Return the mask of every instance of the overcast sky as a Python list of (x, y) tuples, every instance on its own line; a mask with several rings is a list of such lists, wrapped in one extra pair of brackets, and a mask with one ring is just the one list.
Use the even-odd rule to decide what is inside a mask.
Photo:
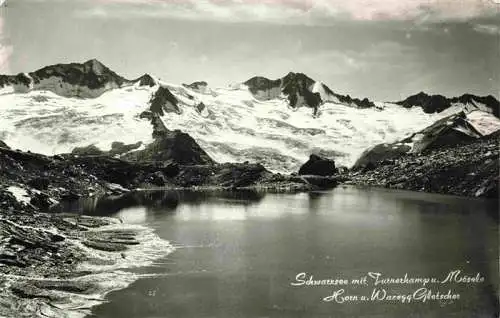
[(321, 80), (336, 92), (386, 101), (395, 100), (420, 91), (454, 96), (467, 92), (484, 95), (493, 93), (498, 99), (500, 84), (500, 5), (493, 0), (209, 0), (202, 1), (185, 0), (8, 0), (0, 7), (0, 73), (30, 72), (46, 65), (65, 62), (81, 62), (95, 57), (120, 74), (132, 79), (148, 72), (168, 82), (179, 83), (203, 80), (216, 87), (243, 81), (255, 75), (277, 78), (291, 71), (304, 73), (317, 80)]

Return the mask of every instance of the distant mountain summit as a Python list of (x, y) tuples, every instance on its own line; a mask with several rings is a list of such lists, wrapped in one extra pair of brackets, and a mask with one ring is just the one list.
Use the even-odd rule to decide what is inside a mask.
[(421, 107), (425, 113), (438, 113), (454, 105), (463, 106), (469, 111), (477, 109), (491, 113), (497, 117), (500, 117), (500, 103), (496, 98), (490, 95), (486, 96), (478, 96), (470, 94), (465, 94), (458, 97), (448, 98), (442, 95), (429, 95), (424, 92), (419, 93), (411, 96), (402, 101), (394, 103), (406, 108), (417, 107)]
[(252, 78), (243, 83), (254, 96), (257, 100), (268, 100), (278, 98), (282, 96), (286, 97), (291, 107), (296, 108), (304, 106), (316, 109), (322, 104), (326, 102), (336, 103), (358, 108), (366, 108), (373, 107), (376, 105), (367, 99), (360, 100), (356, 98), (352, 98), (348, 95), (335, 94), (331, 89), (322, 83), (314, 80), (302, 73), (295, 73), (291, 72), (279, 79), (273, 80), (264, 77), (258, 76)]
[(157, 85), (157, 81), (151, 76), (148, 74), (144, 74), (144, 75), (133, 81), (134, 82), (139, 83), (139, 86), (147, 86), (152, 87), (156, 85)]
[(24, 93), (33, 90), (46, 90), (51, 91), (61, 96), (68, 97), (94, 98), (99, 96), (108, 90), (138, 83), (145, 86), (154, 86), (156, 83), (152, 77), (146, 74), (135, 80), (128, 80), (114, 72), (99, 61), (94, 58), (83, 63), (75, 63), (50, 65), (30, 73), (21, 73), (15, 76), (9, 75), (0, 75), (0, 92), (5, 90), (17, 93)]

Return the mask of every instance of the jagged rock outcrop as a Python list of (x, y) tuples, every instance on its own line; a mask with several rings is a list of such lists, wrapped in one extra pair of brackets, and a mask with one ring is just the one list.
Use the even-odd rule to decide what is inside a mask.
[(145, 147), (145, 149), (128, 153), (123, 158), (130, 160), (141, 162), (147, 162), (151, 161), (158, 162), (170, 162), (185, 165), (198, 165), (213, 164), (214, 162), (208, 155), (196, 142), (191, 136), (178, 130), (177, 130), (164, 133), (158, 134), (153, 142)]
[(147, 86), (152, 87), (156, 85), (157, 83), (155, 79), (151, 76), (148, 74), (144, 74), (144, 75), (134, 81), (134, 82), (139, 83), (139, 86)]
[(320, 105), (326, 102), (342, 104), (352, 107), (362, 108), (375, 107), (374, 103), (365, 98), (362, 100), (334, 93), (332, 90), (322, 83), (314, 80), (302, 73), (295, 73), (291, 72), (282, 78), (274, 80), (259, 76), (254, 77), (243, 83), (256, 98), (260, 100), (268, 100), (278, 98), (281, 96), (287, 97), (290, 107), (296, 108), (304, 106), (313, 108), (315, 115)]
[(182, 112), (178, 106), (179, 101), (170, 91), (167, 87), (160, 86), (157, 90), (152, 97), (150, 101), (150, 111), (155, 114), (162, 116), (166, 113), (173, 112), (179, 114)]
[(108, 152), (111, 156), (124, 154), (130, 151), (138, 149), (142, 144), (142, 142), (140, 141), (136, 143), (130, 144), (126, 144), (122, 142), (121, 142), (116, 141), (111, 144), (111, 148)]
[(470, 94), (465, 94), (458, 97), (448, 98), (442, 95), (429, 95), (424, 92), (421, 92), (417, 94), (410, 96), (404, 100), (395, 103), (406, 108), (417, 107), (421, 107), (425, 113), (438, 113), (454, 105), (462, 105), (467, 111), (476, 110), (480, 110), (492, 113), (497, 117), (500, 117), (500, 103), (496, 98), (491, 95), (485, 96), (478, 96)]
[(13, 92), (25, 93), (29, 91), (33, 88), (32, 82), (32, 78), (28, 74), (24, 73), (20, 73), (16, 75), (0, 75), (0, 93), (4, 89), (6, 89), (10, 87)]
[(195, 91), (199, 93), (207, 93), (208, 87), (208, 83), (204, 81), (197, 81), (190, 84), (181, 84), (185, 87)]
[(254, 96), (256, 98), (260, 100), (268, 100), (278, 98), (281, 94), (282, 79), (271, 80), (267, 78), (259, 76), (257, 76), (250, 79), (243, 83), (247, 86), (249, 90)]
[(311, 153), (309, 160), (300, 167), (298, 174), (301, 175), (306, 175), (327, 176), (331, 176), (335, 175), (338, 171), (333, 160), (327, 159)]
[(134, 81), (128, 80), (114, 72), (99, 61), (94, 58), (83, 63), (58, 64), (47, 66), (33, 72), (27, 73), (21, 73), (17, 75), (0, 75), (0, 92), (3, 90), (10, 90), (17, 93), (24, 93), (34, 90), (47, 90), (64, 97), (96, 98), (112, 88), (118, 88), (138, 82), (142, 85), (154, 86), (156, 81), (147, 74)]
[(200, 102), (200, 103), (196, 105), (196, 110), (199, 112), (197, 113), (203, 114), (206, 110), (206, 105), (202, 102)]

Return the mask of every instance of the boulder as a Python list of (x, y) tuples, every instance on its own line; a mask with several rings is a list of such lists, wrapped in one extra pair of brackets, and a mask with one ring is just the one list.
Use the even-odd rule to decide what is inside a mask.
[(299, 175), (309, 175), (326, 176), (330, 176), (334, 175), (338, 172), (335, 165), (334, 161), (329, 159), (323, 158), (314, 154), (311, 154), (309, 160), (305, 164), (300, 167), (299, 171)]

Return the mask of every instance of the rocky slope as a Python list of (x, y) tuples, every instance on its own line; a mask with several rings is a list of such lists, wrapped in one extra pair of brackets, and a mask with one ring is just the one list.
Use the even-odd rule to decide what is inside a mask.
[(479, 197), (498, 198), (499, 152), (500, 120), (491, 114), (477, 110), (467, 114), (463, 112), (457, 113), (437, 121), (428, 127), (401, 140), (393, 143), (380, 144), (366, 150), (356, 162), (350, 174), (354, 183), (359, 184), (383, 186), (392, 188)]
[[(0, 273), (2, 280), (0, 291), (0, 315), (10, 317), (19, 316), (28, 317), (65, 317), (71, 313), (83, 316), (88, 305), (99, 303), (101, 295), (120, 285), (121, 278), (111, 269), (99, 268), (100, 274), (85, 269), (87, 265), (92, 266), (108, 265), (112, 267), (121, 262), (139, 246), (143, 244), (142, 237), (146, 236), (151, 240), (156, 240), (155, 236), (146, 229), (127, 230), (118, 220), (69, 214), (58, 214), (44, 213), (60, 202), (92, 195), (117, 195), (129, 191), (119, 185), (111, 182), (118, 177), (109, 170), (106, 179), (101, 179), (94, 175), (102, 166), (113, 167), (113, 160), (101, 165), (93, 164), (93, 170), (85, 170), (88, 161), (77, 161), (78, 157), (67, 159), (61, 156), (51, 157), (11, 150), (6, 147), (0, 147)], [(115, 285), (100, 285), (106, 281), (103, 275), (115, 275)], [(159, 247), (158, 256), (167, 251)], [(137, 257), (136, 262), (145, 261)], [(165, 241), (162, 246), (168, 248)]]
[(418, 94), (410, 96), (404, 100), (395, 103), (406, 108), (421, 107), (425, 113), (432, 113), (441, 112), (453, 106), (457, 106), (465, 108), (467, 111), (480, 110), (492, 113), (497, 117), (500, 117), (500, 102), (494, 97), (490, 95), (486, 96), (478, 96), (470, 94), (465, 94), (458, 97), (449, 98), (442, 95), (429, 95), (423, 92), (418, 93)]
[(500, 163), (499, 156), (499, 135), (481, 139), (473, 140), (468, 143), (433, 149), (423, 153), (409, 153), (385, 160), (367, 169), (349, 172), (350, 183), (358, 185), (375, 186), (407, 190), (476, 197), (499, 199), (498, 187), (499, 183), (499, 167)]
[(358, 170), (362, 168), (368, 168), (376, 166), (378, 163), (394, 159), (409, 153), (415, 153), (419, 154), (430, 150), (456, 146), (457, 145), (469, 143), (473, 141), (483, 139), (492, 134), (500, 130), (500, 120), (492, 115), (488, 113), (477, 110), (469, 113), (460, 112), (441, 119), (429, 126), (401, 140), (391, 143), (385, 143), (376, 145), (364, 151), (353, 166), (353, 169)]

